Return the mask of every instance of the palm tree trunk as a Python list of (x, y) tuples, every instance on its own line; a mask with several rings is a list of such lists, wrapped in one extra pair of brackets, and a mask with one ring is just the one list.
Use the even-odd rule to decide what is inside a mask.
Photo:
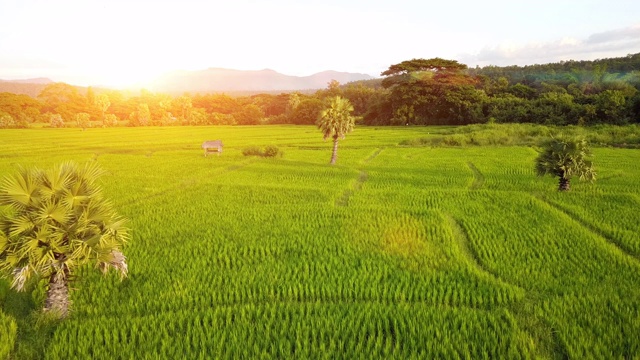
[(558, 190), (561, 191), (569, 191), (570, 189), (570, 179), (565, 179), (564, 177), (560, 177), (559, 180), (559, 186)]
[(332, 155), (331, 159), (330, 164), (335, 164), (337, 160), (338, 141), (338, 137), (336, 134), (333, 138), (333, 148)]
[(50, 276), (49, 283), (49, 287), (47, 291), (47, 297), (45, 301), (44, 310), (46, 312), (53, 312), (57, 316), (64, 318), (68, 315), (69, 309), (69, 291), (67, 278), (68, 277), (62, 274), (55, 273)]

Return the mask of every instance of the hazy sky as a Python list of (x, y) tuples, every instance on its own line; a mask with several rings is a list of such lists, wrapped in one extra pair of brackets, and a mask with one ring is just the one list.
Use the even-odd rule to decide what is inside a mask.
[(122, 86), (145, 81), (170, 70), (194, 70), (216, 67), (250, 70), (269, 68), (288, 75), (308, 75), (325, 70), (360, 72), (377, 76), (390, 65), (407, 59), (439, 57), (456, 60), (471, 66), (547, 63), (562, 60), (588, 60), (640, 52), (640, 0), (524, 0), (446, 1), (408, 0), (329, 0), (317, 1), (271, 0), (267, 1), (247, 0), (155, 0), (0, 0), (0, 79), (30, 78), (43, 76), (75, 84)]

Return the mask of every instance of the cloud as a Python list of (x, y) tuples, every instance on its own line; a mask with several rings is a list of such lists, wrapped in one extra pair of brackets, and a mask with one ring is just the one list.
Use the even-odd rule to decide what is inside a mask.
[(638, 25), (632, 26), (625, 28), (593, 34), (587, 38), (586, 43), (589, 44), (597, 44), (606, 43), (623, 42), (636, 40), (640, 39), (640, 24)]
[(461, 61), (471, 66), (480, 65), (480, 66), (493, 65), (503, 66), (510, 65), (522, 65), (539, 64), (570, 60), (590, 60), (602, 58), (626, 56), (627, 54), (640, 52), (640, 24), (624, 28), (592, 34), (585, 39), (565, 38), (549, 42), (533, 42), (525, 44), (502, 44), (495, 46), (489, 46), (482, 48), (477, 54), (465, 54), (460, 56)]

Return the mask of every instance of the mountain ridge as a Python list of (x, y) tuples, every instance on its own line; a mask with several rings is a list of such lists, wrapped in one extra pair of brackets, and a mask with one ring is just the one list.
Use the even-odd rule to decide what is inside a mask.
[(10, 80), (0, 79), (0, 82), (6, 83), (27, 84), (49, 84), (54, 82), (54, 81), (46, 77), (37, 77), (39, 78), (18, 79)]
[(214, 67), (206, 69), (193, 71), (180, 70), (167, 73), (161, 76), (151, 83), (150, 88), (154, 91), (173, 93), (179, 93), (190, 92), (194, 93), (205, 92), (238, 91), (290, 91), (326, 88), (328, 83), (333, 79), (341, 83), (347, 83), (353, 81), (375, 79), (371, 75), (359, 73), (342, 72), (333, 70), (328, 70), (305, 76), (286, 75), (267, 68), (259, 70), (241, 70)]

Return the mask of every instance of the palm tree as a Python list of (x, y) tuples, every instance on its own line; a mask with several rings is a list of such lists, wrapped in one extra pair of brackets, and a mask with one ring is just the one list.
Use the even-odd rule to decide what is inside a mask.
[(24, 289), (31, 278), (48, 278), (47, 294), (43, 310), (52, 312), (61, 317), (67, 317), (69, 310), (69, 283), (76, 269), (87, 263), (94, 263), (104, 273), (112, 267), (120, 273), (121, 278), (126, 277), (128, 269), (125, 256), (121, 253), (121, 246), (129, 239), (128, 230), (124, 225), (125, 219), (117, 215), (109, 203), (102, 196), (96, 180), (103, 172), (94, 164), (88, 164), (82, 167), (72, 163), (66, 163), (47, 171), (34, 168), (20, 168), (17, 174), (6, 177), (0, 187), (0, 208), (5, 210), (0, 215), (0, 272), (13, 278), (11, 287), (19, 291)]
[(582, 180), (586, 180), (593, 181), (597, 177), (591, 161), (587, 159), (591, 154), (587, 141), (584, 138), (572, 139), (553, 138), (546, 141), (543, 145), (543, 149), (536, 160), (536, 172), (540, 177), (549, 174), (559, 178), (559, 191), (570, 191), (570, 177), (577, 176)]
[(316, 123), (323, 134), (324, 140), (331, 138), (333, 139), (333, 150), (330, 164), (335, 164), (337, 159), (338, 139), (340, 138), (344, 139), (347, 133), (351, 132), (355, 125), (355, 118), (351, 114), (354, 109), (348, 99), (336, 96), (330, 99), (328, 107), (321, 111), (321, 112)]

